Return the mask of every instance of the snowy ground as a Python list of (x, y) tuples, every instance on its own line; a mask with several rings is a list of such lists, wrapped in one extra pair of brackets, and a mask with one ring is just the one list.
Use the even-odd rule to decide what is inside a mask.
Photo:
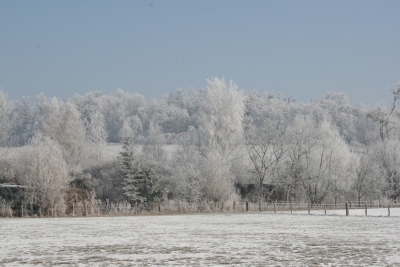
[[(105, 161), (115, 160), (119, 155), (119, 154), (122, 150), (122, 144), (114, 143), (110, 143), (105, 146), (102, 153), (103, 159)], [(167, 159), (171, 159), (173, 155), (177, 150), (179, 146), (177, 145), (164, 145), (162, 147), (165, 153)], [(134, 144), (133, 149), (136, 155), (140, 154), (143, 149), (143, 145), (135, 145)]]
[[(325, 215), (318, 215), (313, 211), (313, 215), (273, 213), (242, 213), (232, 214), (226, 213), (155, 216), (69, 218), (0, 218), (0, 266), (178, 266), (303, 266), (400, 266), (400, 217), (378, 217)], [(392, 213), (399, 213), (398, 209), (392, 209)]]

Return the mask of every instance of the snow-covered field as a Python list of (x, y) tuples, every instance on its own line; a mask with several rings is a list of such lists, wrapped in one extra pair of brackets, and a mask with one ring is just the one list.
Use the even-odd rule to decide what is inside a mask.
[[(102, 159), (105, 161), (115, 160), (119, 155), (119, 154), (122, 150), (122, 144), (116, 143), (109, 143), (103, 148), (102, 153)], [(4, 147), (0, 147), (0, 155), (4, 156), (5, 157), (13, 157), (25, 152), (28, 147), (29, 146), (25, 146), (21, 147), (10, 147), (12, 148)], [(175, 153), (179, 146), (177, 145), (164, 145), (163, 148), (167, 158), (171, 158), (174, 153)], [(134, 145), (133, 147), (134, 151), (136, 154), (140, 154), (143, 148), (143, 145)]]
[[(152, 216), (72, 218), (14, 218), (10, 219), (0, 218), (0, 266), (164, 266), (218, 266), (222, 265), (239, 266), (400, 266), (400, 217), (330, 216), (318, 215), (313, 211), (314, 215), (273, 213), (244, 213), (232, 214), (226, 213)], [(392, 213), (399, 213), (398, 209), (392, 209)]]

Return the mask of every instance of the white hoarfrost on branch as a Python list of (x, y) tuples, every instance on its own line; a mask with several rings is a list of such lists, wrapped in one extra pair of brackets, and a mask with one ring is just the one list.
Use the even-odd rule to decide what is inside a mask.
[(243, 92), (238, 90), (236, 85), (232, 81), (228, 84), (225, 83), (224, 79), (215, 78), (215, 79), (208, 80), (208, 84), (201, 92), (202, 101), (201, 104), (202, 111), (201, 109), (198, 125), (205, 141), (203, 148), (207, 149), (216, 150), (223, 158), (228, 158), (233, 151), (238, 147), (243, 135), (243, 128), (242, 126), (245, 108)]
[(208, 81), (207, 85), (200, 93), (201, 100), (200, 107), (200, 113), (198, 119), (198, 142), (197, 146), (199, 151), (204, 157), (204, 164), (202, 171), (205, 178), (204, 191), (208, 198), (214, 201), (226, 201), (234, 191), (234, 184), (235, 174), (231, 171), (234, 163), (235, 152), (242, 142), (243, 134), (243, 120), (245, 108), (243, 92), (239, 91), (233, 82), (226, 84), (224, 79), (215, 78)]
[(304, 165), (305, 175), (303, 182), (304, 188), (311, 203), (320, 203), (331, 193), (333, 189), (342, 189), (348, 186), (348, 177), (351, 176), (351, 164), (353, 159), (353, 155), (335, 127), (325, 120), (317, 130), (318, 134), (317, 138), (313, 140), (318, 146), (306, 148), (305, 157), (305, 167)]
[(96, 152), (97, 163), (99, 163), (101, 160), (102, 151), (105, 146), (107, 142), (107, 136), (108, 138), (107, 130), (105, 126), (104, 119), (103, 115), (98, 111), (96, 111), (91, 115), (90, 120), (90, 122), (88, 126), (88, 136), (95, 148)]
[(65, 211), (64, 202), (64, 194), (69, 182), (67, 166), (59, 145), (48, 137), (39, 134), (30, 140), (28, 150), (21, 157), (21, 162), (19, 172), (19, 180), (18, 182), (27, 187), (25, 198), (26, 204), (39, 205), (43, 212), (48, 212), (48, 215), (52, 215), (53, 212), (58, 211), (58, 213)]
[(246, 140), (247, 152), (251, 162), (249, 170), (253, 175), (253, 179), (258, 187), (258, 198), (260, 203), (265, 200), (264, 184), (272, 185), (274, 190), (279, 183), (277, 180), (277, 172), (278, 164), (280, 164), (285, 154), (287, 149), (285, 145), (285, 137), (284, 130), (280, 128), (277, 122), (268, 121), (258, 126), (250, 126)]

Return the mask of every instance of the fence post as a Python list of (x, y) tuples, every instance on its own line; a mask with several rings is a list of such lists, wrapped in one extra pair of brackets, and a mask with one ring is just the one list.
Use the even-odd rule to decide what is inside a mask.
[(221, 211), (225, 210), (224, 209), (224, 202), (222, 202), (221, 205)]
[(324, 203), (324, 212), (326, 216), (326, 203)]
[(390, 215), (390, 202), (388, 205), (388, 218)]
[(309, 202), (308, 204), (308, 214), (310, 214), (311, 210), (311, 206)]
[(274, 213), (278, 212), (277, 211), (276, 204), (276, 200), (274, 203)]
[(158, 207), (158, 212), (161, 213), (161, 207), (159, 202)]
[(23, 218), (24, 208), (22, 204), (21, 207), (21, 218)]
[(57, 204), (55, 204), (54, 209), (54, 217), (57, 217)]
[(259, 212), (261, 212), (261, 201), (259, 201)]
[(292, 209), (292, 201), (290, 201), (290, 208), (291, 214), (293, 210)]
[(88, 216), (87, 207), (87, 203), (85, 200), (84, 205), (84, 216)]
[(236, 203), (237, 202), (233, 201), (233, 212), (235, 209)]
[(349, 215), (348, 203), (346, 201), (345, 206), (346, 212), (346, 216), (350, 216)]
[(365, 216), (367, 216), (367, 204), (366, 203), (364, 204), (365, 208)]
[(12, 217), (12, 211), (10, 206), (9, 205), (5, 205), (6, 209), (7, 218), (10, 217)]
[(72, 203), (72, 216), (74, 217), (75, 216), (75, 212), (74, 203)]
[(39, 217), (41, 217), (41, 206), (39, 206), (39, 211), (38, 209)]
[(248, 206), (248, 201), (246, 201), (246, 211), (247, 213), (249, 209)]

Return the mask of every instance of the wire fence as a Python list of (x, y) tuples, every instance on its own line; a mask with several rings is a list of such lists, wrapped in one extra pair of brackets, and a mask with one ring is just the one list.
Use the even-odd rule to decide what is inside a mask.
[(70, 217), (93, 216), (110, 216), (133, 215), (160, 214), (191, 213), (224, 212), (261, 212), (288, 213), (305, 212), (310, 214), (323, 212), (325, 215), (339, 210), (343, 211), (347, 215), (351, 215), (351, 210), (363, 210), (368, 216), (368, 210), (387, 208), (387, 216), (390, 216), (390, 208), (400, 208), (400, 203), (395, 202), (388, 200), (376, 200), (374, 201), (331, 203), (318, 203), (296, 202), (259, 202), (239, 201), (217, 202), (210, 202), (206, 201), (200, 202), (190, 203), (182, 201), (170, 201), (157, 204), (151, 206), (133, 205), (129, 203), (113, 203), (97, 201), (93, 203), (85, 202), (74, 203), (61, 207), (44, 208), (39, 206), (21, 205), (12, 205), (4, 204), (0, 205), (0, 216), (5, 217)]

